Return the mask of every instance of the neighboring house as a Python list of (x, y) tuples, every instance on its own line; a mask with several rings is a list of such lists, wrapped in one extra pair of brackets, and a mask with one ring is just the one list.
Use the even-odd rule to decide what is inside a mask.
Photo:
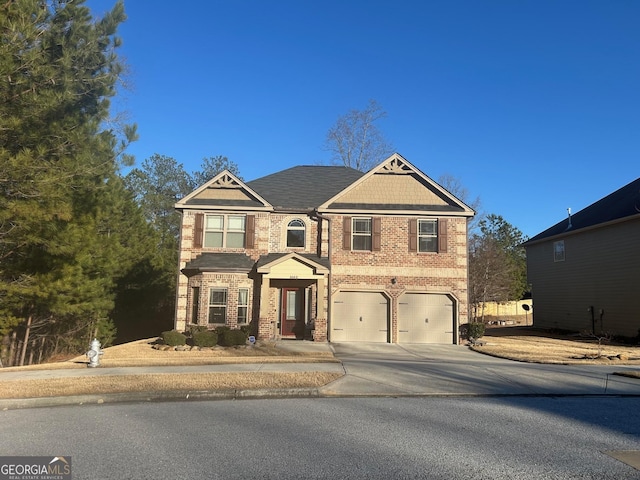
[(524, 243), (527, 255), (528, 279), (532, 287), (534, 326), (561, 329), (598, 334), (605, 333), (635, 337), (640, 328), (640, 178), (553, 226)]
[(341, 166), (298, 166), (245, 183), (227, 171), (221, 173), (177, 203), (176, 208), (182, 216), (175, 328), (183, 331), (193, 324), (215, 327), (225, 325), (234, 328), (250, 323), (257, 338), (312, 338), (319, 341), (458, 343), (458, 326), (467, 323), (467, 221), (475, 212), (398, 155), (394, 154), (368, 173)]

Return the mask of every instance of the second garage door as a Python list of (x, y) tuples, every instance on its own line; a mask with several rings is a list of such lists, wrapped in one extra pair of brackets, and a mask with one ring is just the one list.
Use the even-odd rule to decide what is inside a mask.
[(398, 343), (421, 343), (454, 344), (454, 318), (453, 301), (448, 295), (440, 294), (427, 294), (409, 293), (401, 296), (398, 303)]
[(389, 303), (386, 297), (378, 292), (340, 292), (334, 295), (331, 316), (331, 335), (330, 339), (332, 342), (349, 341), (374, 342), (388, 342)]

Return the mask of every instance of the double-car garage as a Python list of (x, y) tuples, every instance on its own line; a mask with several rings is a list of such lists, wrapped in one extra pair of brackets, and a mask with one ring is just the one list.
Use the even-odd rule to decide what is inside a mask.
[[(332, 303), (330, 335), (330, 342), (372, 342), (387, 343), (393, 341), (392, 321), (392, 301), (388, 296), (380, 292), (342, 291), (334, 295)], [(398, 343), (420, 343), (451, 344), (455, 343), (455, 302), (448, 294), (424, 293), (404, 293), (397, 299), (397, 327), (396, 338)]]

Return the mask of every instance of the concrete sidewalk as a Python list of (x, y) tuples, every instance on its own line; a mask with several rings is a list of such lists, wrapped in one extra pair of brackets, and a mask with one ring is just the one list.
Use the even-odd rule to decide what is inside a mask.
[(463, 346), (447, 345), (406, 345), (347, 343), (340, 344), (282, 341), (277, 346), (292, 351), (332, 351), (340, 363), (269, 363), (217, 365), (62, 369), (3, 372), (0, 368), (0, 380), (70, 377), (98, 375), (135, 375), (151, 373), (264, 372), (327, 372), (346, 373), (343, 377), (321, 388), (303, 389), (198, 391), (190, 392), (152, 392), (13, 400), (0, 400), (0, 410), (58, 405), (171, 400), (296, 397), (424, 396), (482, 396), (499, 395), (552, 396), (585, 395), (625, 395), (640, 396), (640, 380), (613, 374), (627, 370), (639, 370), (633, 366), (571, 366), (522, 363), (491, 357), (474, 352)]

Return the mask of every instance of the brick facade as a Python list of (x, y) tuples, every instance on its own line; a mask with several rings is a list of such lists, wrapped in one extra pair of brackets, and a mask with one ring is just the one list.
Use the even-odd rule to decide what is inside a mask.
[[(379, 291), (391, 299), (391, 341), (395, 343), (397, 336), (397, 300), (404, 292), (438, 293), (449, 294), (456, 300), (458, 321), (460, 325), (468, 323), (467, 258), (467, 218), (451, 218), (447, 220), (448, 244), (447, 253), (423, 253), (409, 252), (408, 244), (409, 238), (408, 222), (410, 217), (381, 217), (382, 231), (380, 252), (362, 251), (350, 251), (342, 249), (343, 235), (341, 229), (334, 229), (332, 233), (332, 294), (342, 290), (360, 290)], [(331, 221), (341, 225), (342, 217), (336, 217)]]

